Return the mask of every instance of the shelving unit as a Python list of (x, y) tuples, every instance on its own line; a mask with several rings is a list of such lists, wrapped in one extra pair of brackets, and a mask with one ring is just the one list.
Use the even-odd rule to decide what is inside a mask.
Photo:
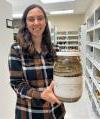
[(86, 63), (86, 57), (85, 59), (86, 55), (86, 41), (85, 43), (86, 39), (86, 27), (87, 29), (86, 24), (82, 25), (81, 25), (79, 29), (79, 39), (80, 43), (79, 41), (80, 45), (79, 48), (80, 46), (80, 54), (82, 55), (80, 55), (82, 67), (83, 71), (83, 75), (85, 75)]
[(57, 30), (55, 26), (51, 26), (50, 29), (51, 40), (53, 44), (56, 44), (56, 39), (55, 41), (56, 37), (56, 32)]
[(85, 71), (86, 77), (86, 86), (88, 90), (89, 94), (89, 95), (93, 109), (98, 117), (100, 117), (100, 7), (98, 8), (97, 8), (87, 21), (87, 28), (86, 32), (87, 30), (86, 39), (87, 37), (86, 44), (86, 73)]
[(59, 52), (79, 52), (79, 42), (78, 35), (78, 31), (59, 31), (61, 32), (57, 32), (56, 37), (56, 43), (59, 48)]
[(87, 29), (92, 30), (92, 28), (94, 25), (94, 18), (95, 20), (94, 15), (93, 13), (87, 20)]

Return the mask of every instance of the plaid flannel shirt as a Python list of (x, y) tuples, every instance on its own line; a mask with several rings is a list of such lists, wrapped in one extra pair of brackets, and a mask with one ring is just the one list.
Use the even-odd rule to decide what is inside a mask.
[(50, 53), (46, 51), (41, 53), (36, 52), (35, 51), (33, 56), (31, 56), (29, 55), (27, 50), (21, 50), (21, 48), (18, 43), (14, 43), (11, 47), (11, 49), (8, 62), (9, 66), (10, 76), (10, 82), (11, 86), (16, 93), (17, 94), (17, 98), (15, 114), (15, 119), (61, 119), (63, 118), (65, 113), (65, 109), (63, 103), (60, 105), (56, 104), (52, 105), (48, 102), (42, 99), (40, 95), (43, 90), (48, 86), (49, 86), (51, 82), (53, 79), (53, 65), (50, 55)]

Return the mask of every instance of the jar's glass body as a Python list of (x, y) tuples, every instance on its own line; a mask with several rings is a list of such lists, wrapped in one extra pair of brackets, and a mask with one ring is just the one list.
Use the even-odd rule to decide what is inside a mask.
[(54, 75), (55, 85), (54, 89), (55, 93), (61, 101), (72, 102), (76, 101), (81, 97), (82, 93), (82, 69), (80, 61), (80, 57), (78, 56), (59, 56), (55, 62), (54, 67)]

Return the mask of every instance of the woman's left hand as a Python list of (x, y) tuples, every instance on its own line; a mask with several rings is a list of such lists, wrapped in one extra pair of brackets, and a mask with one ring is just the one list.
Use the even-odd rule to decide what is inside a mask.
[(55, 104), (56, 103), (60, 105), (61, 103), (57, 97), (54, 93), (53, 91), (54, 87), (54, 81), (50, 82), (52, 83), (41, 93), (42, 100), (43, 99), (51, 103), (51, 104)]

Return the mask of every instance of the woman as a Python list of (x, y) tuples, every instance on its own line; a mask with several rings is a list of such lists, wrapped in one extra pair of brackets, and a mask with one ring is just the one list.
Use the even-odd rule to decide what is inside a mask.
[(48, 26), (48, 22), (46, 14), (42, 7), (38, 5), (32, 5), (30, 6), (25, 10), (23, 15), (21, 24), (22, 24), (21, 28), (19, 30), (17, 37), (17, 41), (11, 46), (11, 50), (9, 58), (10, 81), (12, 87), (16, 93), (17, 95), (17, 101), (16, 106), (15, 119), (63, 119), (64, 117), (65, 111), (64, 106), (55, 95), (53, 91), (54, 84), (53, 77), (53, 64), (55, 57), (55, 53), (52, 46), (49, 29)]

